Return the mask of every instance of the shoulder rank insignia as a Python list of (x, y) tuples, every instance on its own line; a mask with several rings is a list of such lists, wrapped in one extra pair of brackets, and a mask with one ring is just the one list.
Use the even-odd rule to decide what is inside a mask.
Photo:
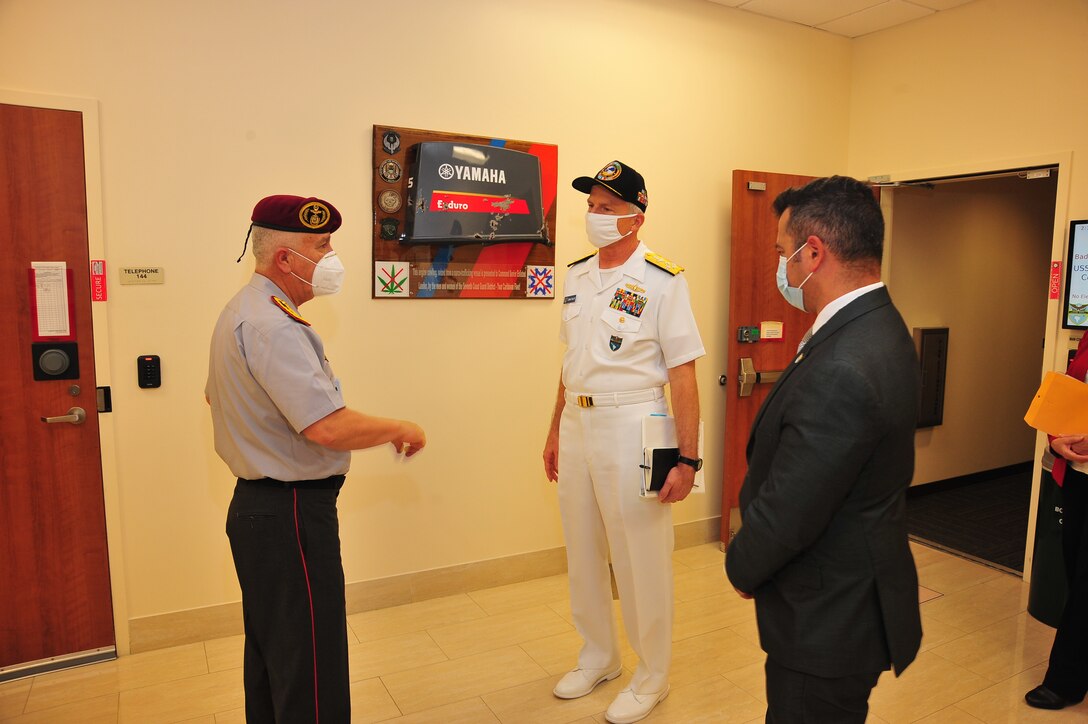
[(657, 267), (665, 271), (674, 276), (684, 270), (685, 268), (655, 253), (647, 252), (645, 256), (646, 261), (652, 265)]
[(272, 295), (270, 300), (290, 318), (295, 321), (306, 326), (311, 326), (309, 322), (302, 318), (298, 313), (293, 310), (287, 302), (277, 296)]
[(569, 268), (581, 263), (587, 261), (597, 255), (597, 251), (593, 253), (586, 256), (571, 262), (567, 264), (568, 269)]

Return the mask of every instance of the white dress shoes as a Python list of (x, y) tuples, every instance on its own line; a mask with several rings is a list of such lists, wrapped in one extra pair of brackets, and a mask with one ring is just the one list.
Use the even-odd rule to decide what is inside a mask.
[(608, 708), (605, 714), (606, 720), (612, 724), (631, 724), (647, 717), (658, 703), (666, 698), (669, 692), (669, 688), (667, 685), (662, 691), (650, 694), (638, 694), (629, 688), (625, 688), (616, 698)]
[(563, 676), (553, 689), (553, 693), (557, 698), (566, 699), (575, 699), (590, 694), (598, 684), (617, 678), (621, 672), (621, 666), (614, 669), (588, 669), (576, 668)]

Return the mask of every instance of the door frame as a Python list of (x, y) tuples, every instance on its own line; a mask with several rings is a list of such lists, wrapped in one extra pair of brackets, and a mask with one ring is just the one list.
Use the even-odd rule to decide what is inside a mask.
[[(964, 162), (946, 167), (910, 170), (868, 175), (870, 181), (880, 183), (913, 182), (948, 177), (966, 177), (996, 173), (1011, 169), (1041, 166), (1057, 166), (1058, 173), (1053, 224), (1051, 259), (1065, 263), (1073, 151), (1057, 151), (1028, 156)], [(1061, 300), (1048, 299), (1044, 336), (1043, 361), (1040, 378), (1048, 371), (1064, 371), (1070, 331), (1061, 328)], [(1032, 484), (1025, 555), (1023, 581), (1030, 582), (1031, 576), (1039, 492), (1041, 482), (1041, 456), (1048, 443), (1045, 433), (1036, 433), (1036, 450), (1033, 461)], [(886, 237), (882, 276), (886, 278), (895, 254), (894, 241)], [(889, 195), (882, 195), (881, 205), (885, 215), (886, 228), (891, 229), (894, 210)]]
[[(98, 100), (93, 99), (30, 93), (0, 88), (0, 103), (11, 105), (80, 112), (82, 121), (86, 192), (88, 247), (90, 259), (106, 259), (104, 236)], [(114, 413), (99, 415), (101, 462), (115, 645), (118, 656), (130, 653), (130, 643), (124, 561)], [(92, 325), (94, 340), (95, 376), (97, 386), (108, 386), (112, 384), (107, 302), (91, 302)]]

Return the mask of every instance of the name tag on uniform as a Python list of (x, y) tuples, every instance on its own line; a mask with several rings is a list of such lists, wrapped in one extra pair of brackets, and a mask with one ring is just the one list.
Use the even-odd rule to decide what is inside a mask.
[(576, 300), (577, 295), (573, 295), (569, 295), (564, 297), (563, 304), (569, 304), (575, 302)]

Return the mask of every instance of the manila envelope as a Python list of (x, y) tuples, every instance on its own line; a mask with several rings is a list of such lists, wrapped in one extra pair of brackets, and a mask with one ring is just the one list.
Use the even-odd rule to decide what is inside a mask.
[(1031, 427), (1052, 435), (1088, 433), (1088, 384), (1067, 375), (1055, 372), (1047, 372), (1024, 418)]

